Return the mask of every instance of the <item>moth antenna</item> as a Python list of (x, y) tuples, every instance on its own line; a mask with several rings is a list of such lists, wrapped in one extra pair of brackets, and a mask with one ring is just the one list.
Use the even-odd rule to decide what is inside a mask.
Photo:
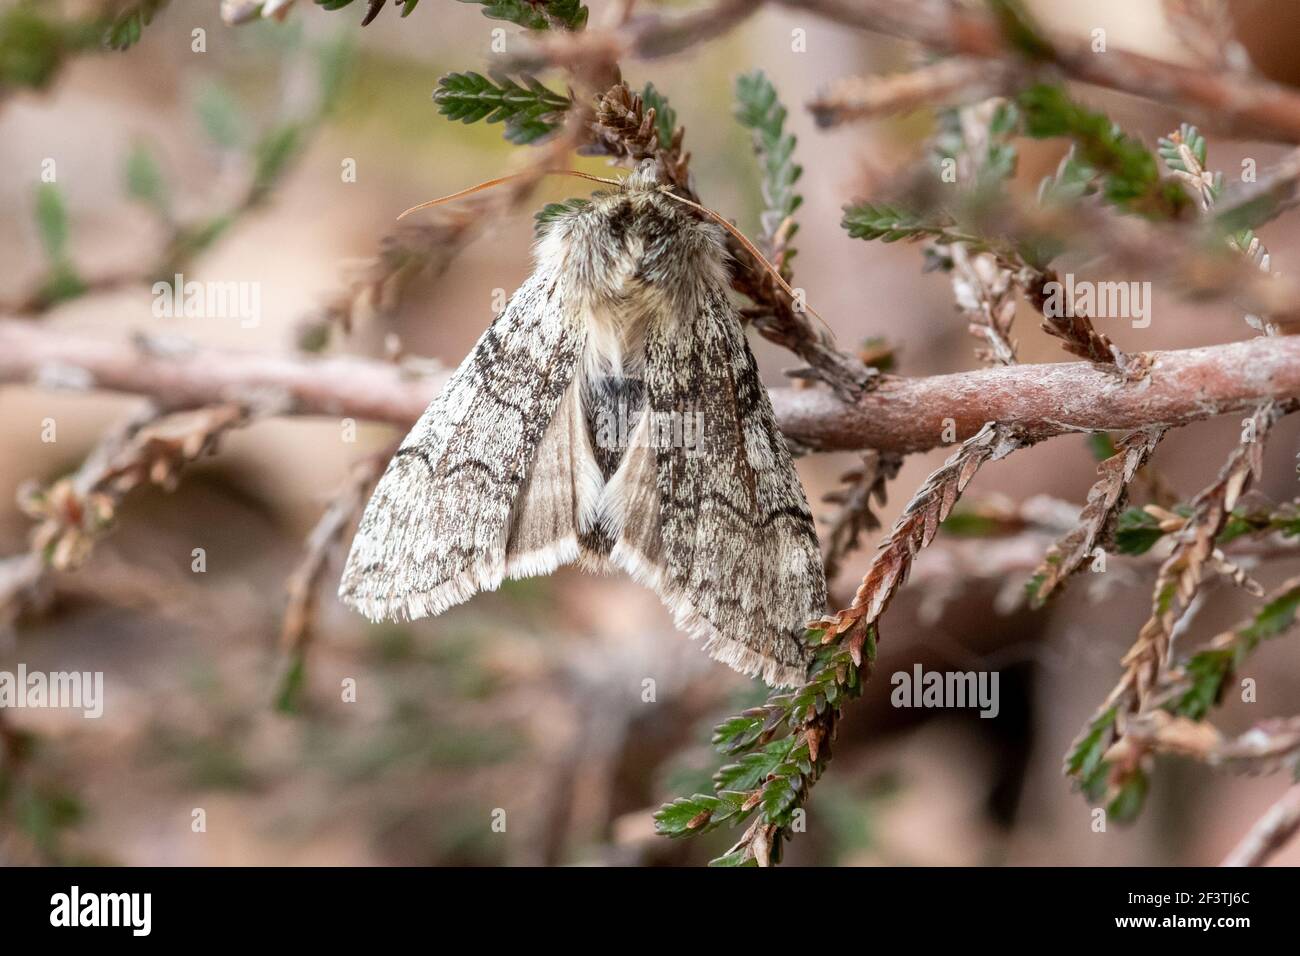
[[(447, 195), (421, 203), (407, 209), (396, 217), (399, 221), (415, 212), (442, 204), (515, 180), (536, 175), (532, 170), (492, 179)], [(545, 171), (540, 175), (565, 175), (610, 185), (621, 185), (619, 180), (600, 177), (574, 170), (563, 169)]]
[[(774, 265), (770, 263), (756, 245), (735, 226), (718, 213), (701, 204), (672, 193), (667, 186), (661, 186), (661, 192), (670, 198), (698, 210), (720, 225), (742, 245), (764, 268), (794, 302), (799, 302), (799, 298)], [(803, 306), (833, 335), (829, 325), (811, 305), (804, 302)]]

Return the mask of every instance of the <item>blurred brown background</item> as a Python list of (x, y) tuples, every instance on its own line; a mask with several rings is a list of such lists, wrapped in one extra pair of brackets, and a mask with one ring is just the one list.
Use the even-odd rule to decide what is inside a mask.
[[(56, 578), (51, 604), (0, 639), (0, 668), (104, 670), (107, 701), (100, 721), (61, 711), (13, 711), (8, 718), (38, 741), (26, 787), (0, 820), (0, 862), (98, 861), (129, 864), (426, 864), (702, 862), (726, 847), (729, 832), (682, 844), (653, 837), (651, 813), (665, 799), (703, 787), (716, 763), (707, 741), (713, 721), (763, 696), (762, 688), (711, 662), (675, 628), (654, 595), (622, 577), (594, 578), (572, 570), (508, 585), (433, 620), (373, 627), (336, 604), (337, 562), (326, 575), (301, 710), (291, 715), (273, 709), (284, 584), (318, 515), (357, 457), (393, 441), (391, 429), (364, 425), (356, 444), (342, 441), (338, 421), (270, 420), (233, 434), (170, 495), (149, 487), (134, 494), (84, 569)], [(407, 20), (388, 15), (359, 31), (359, 9), (330, 14), (300, 2), (286, 23), (223, 27), (214, 3), (174, 3), (129, 52), (75, 58), (46, 93), (15, 93), (0, 104), (0, 301), (21, 296), (45, 271), (32, 211), (42, 160), (53, 156), (71, 222), (71, 255), (85, 275), (108, 274), (157, 255), (156, 221), (123, 190), (124, 162), (141, 142), (156, 154), (178, 210), (217, 206), (239, 172), (200, 119), (217, 97), (254, 131), (311, 92), (310, 49), (343, 33), (357, 45), (338, 103), (275, 194), (186, 270), (186, 278), (259, 282), (263, 319), (253, 330), (226, 319), (154, 319), (147, 285), (72, 300), (37, 321), (107, 337), (172, 331), (208, 345), (269, 351), (293, 348), (300, 322), (343, 283), (350, 261), (370, 257), (402, 208), (508, 170), (511, 150), (497, 127), (456, 125), (437, 115), (429, 95), (444, 72), (486, 68), (493, 26), (474, 5), (426, 0)], [(1024, 579), (963, 583), (953, 553), (977, 567), (984, 542), (943, 542), (886, 616), (877, 678), (846, 716), (836, 758), (808, 804), (808, 832), (788, 847), (790, 862), (836, 864), (1215, 864), (1286, 785), (1174, 763), (1161, 766), (1146, 813), (1135, 827), (1094, 834), (1087, 806), (1059, 773), (1066, 746), (1115, 680), (1120, 657), (1149, 610), (1150, 572), (1114, 566), (1099, 604), (1089, 574), (1038, 615), (1014, 606)], [(782, 91), (805, 168), (796, 278), (844, 344), (882, 335), (899, 347), (900, 372), (921, 375), (976, 367), (972, 346), (943, 275), (922, 275), (919, 248), (855, 242), (837, 224), (848, 198), (879, 193), (917, 163), (932, 120), (924, 114), (819, 133), (801, 105), (836, 76), (903, 69), (914, 60), (905, 47), (781, 10), (764, 10), (727, 37), (665, 62), (624, 65), (633, 86), (652, 80), (678, 110), (701, 196), (752, 233), (760, 206), (747, 133), (730, 120), (734, 76), (761, 66)], [(493, 289), (513, 290), (528, 270), (532, 210), (580, 191), (571, 181), (548, 181), (519, 214), (496, 223), (438, 278), (416, 286), (394, 324), (364, 325), (329, 348), (380, 356), (385, 332), (397, 331), (407, 351), (456, 365), (492, 317)], [(101, 432), (137, 406), (132, 398), (0, 388), (0, 555), (24, 552), (30, 523), (11, 503), (25, 478), (48, 481), (77, 466)], [(1045, 494), (1080, 503), (1092, 479), (1093, 461), (1082, 436), (1059, 438), (982, 471), (967, 499)], [(1083, 33), (1102, 25), (1112, 46), (1183, 59), (1155, 0), (1047, 1), (1030, 4), (1053, 29)], [(931, 668), (999, 670), (1001, 715), (891, 709), (888, 676), (919, 661)], [(1099, 326), (1128, 349), (1175, 348), (1244, 338), (1247, 331), (1232, 308), (1192, 306), (1158, 287), (1150, 329), (1104, 319)], [(1194, 425), (1165, 440), (1154, 462), (1185, 500), (1212, 478), (1237, 437), (1234, 419)], [(1300, 9), (1259, 2), (1234, 5), (1240, 34), (1263, 73), (1297, 82)], [(1224, 730), (1296, 710), (1300, 678), (1293, 640), (1265, 645), (1249, 664), (1260, 702), (1227, 707)], [(1186, 119), (1145, 102), (1079, 90), (1150, 144)], [(1270, 443), (1267, 495), (1293, 498), (1297, 422), (1285, 420)], [(1247, 155), (1264, 168), (1280, 149), (1210, 136), (1209, 165), (1231, 176)], [(1061, 158), (1060, 143), (1022, 143), (1018, 186), (1030, 190)], [(799, 463), (811, 501), (832, 489), (853, 456), (822, 456)], [(1249, 606), (1221, 585), (1194, 625), (1200, 636), (1234, 623)], [(1023, 309), (1016, 328), (1023, 361), (1063, 361), (1064, 354)], [(887, 524), (944, 452), (908, 458), (883, 515)], [(1294, 216), (1265, 228), (1275, 269), (1289, 272), (1300, 254)], [(758, 360), (773, 385), (793, 358), (755, 337)], [(851, 559), (834, 593), (849, 594), (870, 550)], [(1296, 570), (1274, 562), (1256, 573), (1269, 586)], [(789, 51), (794, 27), (807, 29), (808, 53)], [(206, 29), (207, 53), (190, 52), (193, 28)], [(41, 421), (57, 420), (58, 442), (41, 442)], [(207, 572), (190, 572), (193, 548), (206, 549)], [(357, 680), (357, 702), (340, 700), (340, 681)], [(193, 809), (206, 810), (207, 832), (191, 832)], [(356, 159), (357, 182), (340, 180), (344, 159)], [(491, 829), (495, 809), (506, 810), (506, 832)], [(655, 680), (655, 702), (641, 700), (644, 679)], [(1300, 845), (1276, 858), (1300, 864)]]

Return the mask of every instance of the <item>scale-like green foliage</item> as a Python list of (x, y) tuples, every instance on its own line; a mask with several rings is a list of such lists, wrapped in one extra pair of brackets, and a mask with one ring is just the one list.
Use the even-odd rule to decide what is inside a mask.
[[(856, 664), (844, 639), (822, 646), (823, 631), (809, 630), (806, 639), (819, 648), (808, 682), (794, 689), (773, 692), (765, 704), (723, 721), (716, 727), (711, 741), (720, 752), (740, 758), (721, 767), (713, 776), (714, 794), (699, 793), (672, 801), (655, 814), (657, 830), (664, 835), (678, 837), (711, 830), (724, 823), (735, 826), (757, 813), (762, 824), (772, 827), (777, 835), (771, 846), (771, 859), (779, 862), (782, 840), (829, 758), (829, 742), (823, 743), (815, 759), (807, 735), (827, 734), (845, 700), (860, 695), (864, 673), (875, 659), (875, 628), (871, 627), (863, 640), (861, 665)], [(753, 855), (742, 851), (713, 860), (711, 866), (729, 866), (753, 863)]]
[(1155, 156), (1139, 142), (1126, 134), (1103, 113), (1090, 110), (1073, 101), (1060, 85), (1040, 83), (1021, 91), (1017, 98), (1027, 135), (1036, 138), (1068, 138), (1074, 141), (1081, 167), (1096, 171), (1101, 180), (1103, 194), (1107, 201), (1128, 210), (1154, 216), (1173, 216), (1189, 204), (1189, 198), (1177, 184), (1161, 180)]
[[(764, 236), (770, 243), (782, 227), (802, 204), (804, 198), (794, 189), (804, 169), (793, 160), (797, 139), (785, 130), (787, 111), (780, 102), (776, 89), (761, 70), (737, 78), (735, 87), (736, 117), (742, 125), (751, 131), (762, 174), (762, 192), (765, 207), (761, 218)], [(797, 224), (791, 221), (785, 228), (783, 239), (786, 243), (797, 232)], [(786, 263), (794, 255), (787, 245), (785, 253)]]
[(845, 207), (841, 224), (851, 237), (888, 243), (902, 240), (913, 241), (924, 239), (933, 239), (944, 243), (959, 242), (979, 243), (978, 238), (953, 231), (954, 223), (951, 217), (938, 210), (919, 212), (904, 209), (890, 204), (863, 201)]
[(166, 6), (169, 0), (142, 0), (129, 5), (121, 11), (108, 28), (104, 39), (105, 45), (116, 50), (125, 50), (138, 42), (142, 35), (144, 28), (150, 24), (157, 13)]
[[(367, 25), (377, 17), (385, 5), (385, 0), (370, 0), (367, 11), (362, 22), (363, 26)], [(316, 4), (329, 11), (340, 10), (349, 6), (354, 0), (315, 0)], [(400, 10), (400, 16), (404, 18), (410, 15), (418, 5), (418, 0), (395, 0), (394, 6)]]
[(1194, 654), (1183, 667), (1186, 688), (1167, 705), (1167, 709), (1177, 714), (1199, 720), (1221, 701), (1225, 687), (1243, 661), (1263, 641), (1282, 634), (1294, 626), (1300, 602), (1300, 584), (1277, 595), (1257, 611), (1251, 621), (1234, 632), (1233, 640), (1225, 646), (1207, 648)]
[(473, 72), (450, 74), (441, 78), (433, 97), (441, 113), (450, 119), (470, 124), (485, 120), (489, 123), (505, 123), (505, 138), (516, 145), (530, 144), (553, 132), (559, 125), (559, 116), (572, 105), (568, 98), (550, 90), (530, 75), (522, 77), (522, 85), (502, 74), (492, 78)]
[(532, 30), (543, 30), (558, 28), (573, 31), (581, 30), (587, 22), (589, 10), (578, 0), (540, 0), (534, 3), (527, 0), (460, 0), (464, 2), (480, 4), (484, 7), (483, 14), (490, 19), (507, 21)]
[(35, 208), (36, 225), (48, 261), (48, 271), (40, 291), (40, 297), (43, 303), (52, 304), (76, 297), (84, 291), (85, 287), (73, 264), (68, 252), (69, 232), (68, 216), (61, 191), (53, 183), (43, 183), (37, 188)]
[(548, 203), (534, 215), (535, 227), (535, 234), (539, 236), (543, 233), (545, 225), (560, 216), (579, 211), (590, 205), (590, 201), (582, 198), (574, 198), (559, 202)]
[(642, 91), (641, 96), (646, 108), (655, 110), (655, 126), (658, 139), (661, 146), (666, 147), (672, 142), (677, 124), (677, 115), (675, 110), (670, 106), (666, 96), (659, 92), (652, 83), (647, 82)]

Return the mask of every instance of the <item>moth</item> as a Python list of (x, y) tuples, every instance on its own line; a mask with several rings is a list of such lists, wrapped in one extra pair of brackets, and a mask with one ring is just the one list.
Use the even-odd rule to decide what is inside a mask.
[(803, 639), (806, 621), (825, 613), (826, 587), (814, 520), (729, 293), (724, 232), (693, 203), (670, 193), (649, 161), (609, 190), (574, 204), (542, 226), (533, 269), (399, 447), (363, 513), (341, 580), (340, 598), (373, 620), (433, 616), (511, 578), (543, 575), (569, 563), (597, 573), (622, 569), (657, 592), (681, 629), (699, 639), (712, 657), (775, 686), (802, 683), (812, 652)]

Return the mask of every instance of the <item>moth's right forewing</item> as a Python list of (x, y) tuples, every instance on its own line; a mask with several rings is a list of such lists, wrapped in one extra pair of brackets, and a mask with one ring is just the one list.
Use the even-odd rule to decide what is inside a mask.
[[(803, 640), (805, 623), (825, 611), (826, 586), (813, 518), (739, 322), (722, 286), (702, 284), (694, 307), (659, 316), (648, 331), (646, 345), (646, 405), (661, 431), (650, 453), (630, 457), (616, 480), (625, 513), (615, 561), (657, 589), (683, 629), (704, 640), (708, 652), (736, 669), (782, 686), (802, 682), (812, 652)], [(655, 507), (643, 504), (653, 494)]]

